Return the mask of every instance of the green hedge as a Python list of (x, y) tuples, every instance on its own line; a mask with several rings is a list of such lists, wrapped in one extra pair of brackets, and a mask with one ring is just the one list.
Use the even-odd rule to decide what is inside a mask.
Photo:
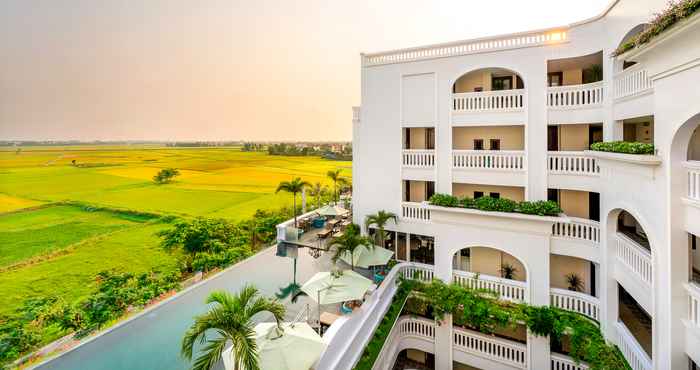
[(648, 43), (654, 38), (680, 21), (691, 17), (700, 7), (700, 0), (683, 0), (678, 2), (671, 2), (666, 10), (656, 15), (654, 19), (650, 22), (648, 27), (625, 43), (621, 45), (613, 52), (613, 56), (618, 56), (641, 45)]
[(645, 143), (635, 142), (615, 141), (610, 142), (600, 142), (592, 144), (590, 147), (591, 150), (598, 151), (619, 153), (632, 154), (645, 154), (649, 155), (654, 154), (655, 150), (654, 145)]
[(508, 199), (503, 198), (481, 197), (476, 199), (470, 198), (460, 198), (447, 194), (442, 194), (438, 193), (433, 195), (429, 200), (430, 204), (445, 207), (455, 207), (473, 209), (484, 211), (493, 211), (513, 213), (518, 213), (545, 216), (558, 216), (562, 211), (560, 207), (556, 202), (550, 201), (528, 201), (518, 202)]
[(405, 302), (416, 284), (413, 280), (402, 280), (390, 306), (387, 312), (365, 348), (364, 353), (353, 370), (371, 370), (393, 326), (401, 312)]
[(629, 365), (616, 347), (607, 343), (596, 323), (583, 315), (546, 306), (533, 306), (523, 303), (517, 304), (500, 300), (494, 292), (467, 288), (453, 283), (449, 285), (435, 279), (431, 283), (413, 282), (414, 291), (420, 292), (414, 296), (424, 300), (431, 308), (436, 320), (441, 321), (446, 314), (452, 314), (454, 325), (465, 325), (474, 330), (487, 333), (515, 327), (523, 323), (534, 335), (548, 337), (559, 342), (565, 334), (569, 337), (571, 347), (570, 356), (577, 362), (586, 361), (591, 369), (620, 370), (630, 370)]

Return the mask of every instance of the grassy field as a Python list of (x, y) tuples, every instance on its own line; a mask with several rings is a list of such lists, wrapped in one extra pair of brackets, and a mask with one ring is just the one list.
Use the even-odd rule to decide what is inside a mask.
[[(162, 250), (156, 232), (169, 226), (157, 218), (139, 217), (109, 210), (98, 210), (66, 202), (75, 202), (113, 209), (125, 209), (184, 217), (202, 216), (227, 218), (234, 221), (247, 218), (258, 209), (273, 209), (291, 205), (291, 195), (273, 193), (279, 182), (298, 176), (309, 182), (330, 184), (325, 175), (328, 170), (342, 168), (345, 175), (350, 176), (350, 162), (329, 161), (314, 157), (284, 157), (242, 152), (237, 148), (96, 147), (77, 146), (23, 148), (19, 153), (15, 150), (0, 150), (0, 315), (12, 312), (28, 297), (57, 295), (71, 301), (88, 293), (93, 287), (95, 273), (110, 269), (135, 272), (147, 271), (154, 268), (164, 271), (177, 268), (175, 258)], [(182, 173), (173, 183), (157, 186), (151, 179), (161, 168), (175, 167)]]

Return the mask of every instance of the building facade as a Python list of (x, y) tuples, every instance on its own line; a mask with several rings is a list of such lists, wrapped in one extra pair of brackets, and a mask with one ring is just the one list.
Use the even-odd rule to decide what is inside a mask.
[[(700, 18), (697, 14), (659, 35), (649, 43), (613, 58), (614, 50), (645, 28), (645, 24), (668, 5), (664, 0), (618, 0), (593, 19), (558, 28), (362, 55), (362, 105), (353, 110), (353, 206), (355, 222), (361, 225), (365, 217), (382, 209), (399, 214), (399, 222), (389, 224), (387, 245), (395, 251), (397, 259), (423, 265), (436, 279), (488, 286), (506, 299), (572, 310), (599, 322), (605, 338), (619, 347), (633, 370), (693, 368), (700, 360), (700, 255), (695, 246), (700, 235), (700, 116)], [(421, 328), (418, 334), (392, 336), (395, 351), (374, 368), (391, 368), (402, 350), (408, 350), (400, 358), (428, 359), (435, 369), (580, 369), (546, 339), (518, 330), (493, 337), (453, 326), (449, 318), (440, 325), (404, 317), (406, 327)], [(426, 202), (435, 193), (474, 198), (486, 196), (516, 200), (557, 200), (565, 215), (548, 217), (437, 207)], [(640, 142), (654, 144), (655, 154), (638, 155), (592, 151), (590, 144), (605, 141)], [(318, 368), (342, 368), (358, 358), (350, 343), (342, 349), (346, 356), (324, 354)], [(376, 323), (356, 321), (356, 343), (362, 345)], [(387, 304), (372, 302), (366, 310), (380, 317)], [(490, 352), (469, 347), (471, 342), (489, 343)]]

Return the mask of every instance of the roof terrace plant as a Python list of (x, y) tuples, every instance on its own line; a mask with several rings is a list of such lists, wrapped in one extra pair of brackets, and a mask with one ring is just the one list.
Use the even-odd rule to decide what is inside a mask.
[(436, 193), (428, 200), (431, 205), (444, 207), (474, 209), (489, 212), (496, 212), (517, 213), (542, 216), (558, 216), (562, 211), (558, 203), (551, 201), (524, 201), (518, 202), (504, 198), (482, 197), (475, 199), (467, 197), (461, 198), (452, 195)]
[(660, 13), (657, 13), (645, 29), (620, 46), (613, 52), (613, 56), (617, 56), (625, 53), (633, 49), (648, 43), (656, 37), (679, 22), (688, 18), (695, 14), (700, 8), (700, 0), (682, 0), (680, 1), (671, 1), (666, 9)]
[(598, 151), (629, 154), (638, 154), (653, 155), (655, 152), (655, 148), (653, 144), (637, 142), (615, 141), (610, 142), (599, 142), (591, 144), (590, 149), (594, 151)]

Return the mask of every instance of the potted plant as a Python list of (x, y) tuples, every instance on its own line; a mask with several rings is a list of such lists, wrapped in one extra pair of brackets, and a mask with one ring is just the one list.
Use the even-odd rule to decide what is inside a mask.
[(582, 279), (578, 274), (574, 273), (570, 273), (566, 275), (566, 281), (568, 285), (568, 290), (579, 292), (583, 290), (584, 288), (584, 284)]
[(499, 269), (502, 278), (509, 279), (514, 279), (515, 274), (517, 273), (517, 269), (512, 265), (508, 263), (503, 263), (501, 266), (500, 271)]

